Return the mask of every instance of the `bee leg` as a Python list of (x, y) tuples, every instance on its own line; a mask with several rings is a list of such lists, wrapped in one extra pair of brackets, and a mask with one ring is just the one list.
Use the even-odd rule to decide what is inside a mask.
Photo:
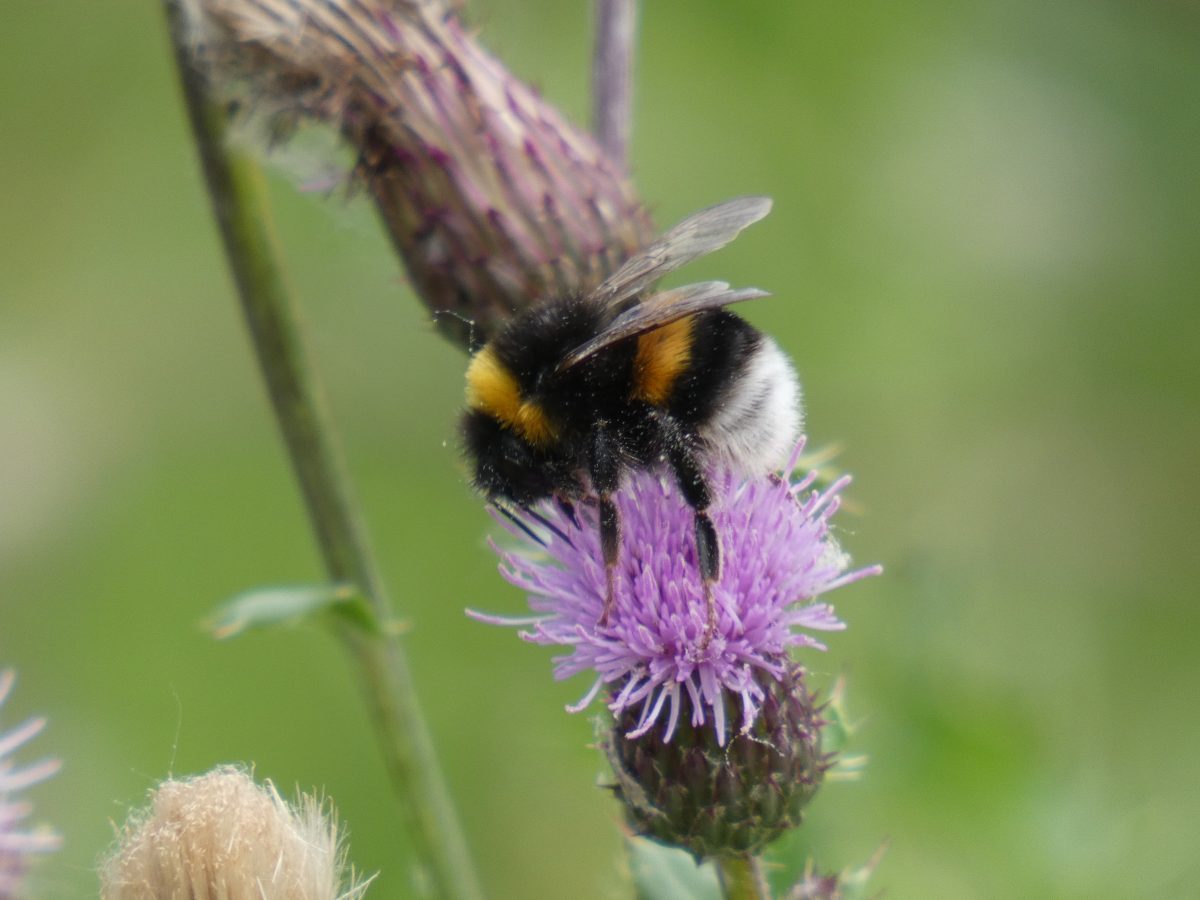
[(698, 566), (701, 577), (706, 606), (706, 624), (699, 648), (704, 651), (711, 642), (717, 628), (717, 613), (712, 591), (720, 575), (720, 547), (718, 535), (708, 512), (711, 501), (711, 493), (703, 472), (686, 439), (673, 441), (667, 457), (675, 474), (685, 500), (694, 510), (694, 528)]
[(559, 496), (558, 501), (560, 508), (563, 512), (570, 520), (572, 524), (578, 529), (579, 523), (576, 513), (574, 503), (569, 499)]
[(601, 626), (607, 625), (614, 605), (614, 571), (618, 558), (620, 538), (620, 522), (617, 508), (608, 494), (601, 494), (599, 500), (600, 526), (600, 537), (606, 577), (606, 591), (603, 611), (597, 624)]
[(719, 580), (719, 542), (715, 527), (706, 510), (696, 510), (694, 518), (695, 535), (698, 557), (698, 562), (706, 606), (706, 625), (699, 647), (701, 651), (706, 650), (714, 637), (717, 626), (717, 612), (713, 594), (713, 585)]
[(720, 572), (720, 558), (719, 541), (714, 524), (706, 510), (696, 510), (694, 514), (695, 535), (698, 557), (698, 567), (706, 587), (719, 580)]
[(592, 486), (598, 497), (601, 548), (606, 572), (606, 590), (604, 606), (598, 625), (603, 626), (608, 623), (614, 604), (614, 570), (618, 559), (620, 543), (620, 523), (618, 510), (611, 497), (619, 485), (620, 471), (620, 456), (619, 449), (609, 431), (600, 424), (593, 431), (589, 457)]

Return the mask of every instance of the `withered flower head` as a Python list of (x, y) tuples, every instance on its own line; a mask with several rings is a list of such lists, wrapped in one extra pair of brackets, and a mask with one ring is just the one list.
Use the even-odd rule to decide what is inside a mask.
[(202, 67), (227, 86), (236, 77), (255, 103), (285, 127), (299, 120), (331, 123), (358, 149), (358, 173), (375, 201), (421, 299), (433, 311), (442, 330), (460, 341), (482, 343), (500, 320), (544, 297), (585, 290), (599, 283), (623, 258), (652, 238), (653, 228), (625, 174), (587, 133), (567, 122), (557, 110), (513, 75), (478, 43), (448, 3), (420, 0), (187, 0), (192, 43)]

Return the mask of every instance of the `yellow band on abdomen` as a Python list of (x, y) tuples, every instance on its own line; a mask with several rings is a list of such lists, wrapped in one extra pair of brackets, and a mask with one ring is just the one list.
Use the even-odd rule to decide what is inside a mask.
[(634, 366), (634, 386), (633, 397), (657, 406), (663, 405), (671, 394), (679, 377), (690, 362), (694, 319), (690, 316), (668, 324), (639, 336)]

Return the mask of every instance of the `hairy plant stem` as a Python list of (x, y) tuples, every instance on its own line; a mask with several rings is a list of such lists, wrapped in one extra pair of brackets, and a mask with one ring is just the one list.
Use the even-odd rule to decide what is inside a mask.
[(760, 859), (756, 857), (719, 858), (716, 863), (723, 895), (728, 900), (770, 900), (771, 892)]
[(253, 160), (226, 147), (226, 112), (209, 96), (188, 55), (178, 0), (164, 0), (186, 105), (215, 214), (260, 368), (300, 486), (329, 579), (354, 585), (366, 601), (379, 628), (367, 628), (349, 616), (333, 615), (329, 618), (355, 669), (397, 797), (417, 869), (416, 886), (425, 896), (462, 899), (481, 896), (419, 705), (406, 658), (395, 637), (386, 632), (393, 615), (355, 504), (315, 373), (307, 359), (297, 315), (279, 266), (261, 174)]

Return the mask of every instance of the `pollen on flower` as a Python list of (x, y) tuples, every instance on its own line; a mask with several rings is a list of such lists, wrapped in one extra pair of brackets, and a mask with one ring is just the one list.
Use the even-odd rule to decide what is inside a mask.
[(519, 542), (517, 549), (497, 549), (504, 579), (527, 592), (533, 617), (515, 619), (468, 612), (481, 622), (522, 627), (521, 637), (533, 643), (566, 647), (568, 652), (554, 659), (556, 679), (589, 672), (594, 680), (582, 699), (568, 710), (581, 711), (606, 690), (610, 709), (618, 720), (632, 721), (627, 737), (639, 737), (658, 725), (669, 742), (684, 715), (695, 728), (710, 722), (722, 746), (731, 728), (749, 730), (767, 695), (764, 683), (783, 679), (794, 665), (790, 655), (794, 648), (826, 649), (812, 633), (844, 629), (832, 606), (818, 599), (829, 591), (882, 571), (878, 566), (850, 570), (850, 561), (829, 530), (848, 476), (818, 491), (815, 471), (798, 481), (773, 475), (748, 479), (726, 472), (715, 472), (712, 516), (721, 541), (722, 573), (712, 593), (719, 614), (715, 635), (705, 644), (707, 612), (693, 536), (693, 513), (668, 473), (642, 472), (632, 475), (616, 497), (622, 525), (622, 542), (614, 580), (614, 606), (604, 625), (600, 624), (607, 589), (596, 512), (585, 505), (569, 511), (550, 501), (501, 523)]

